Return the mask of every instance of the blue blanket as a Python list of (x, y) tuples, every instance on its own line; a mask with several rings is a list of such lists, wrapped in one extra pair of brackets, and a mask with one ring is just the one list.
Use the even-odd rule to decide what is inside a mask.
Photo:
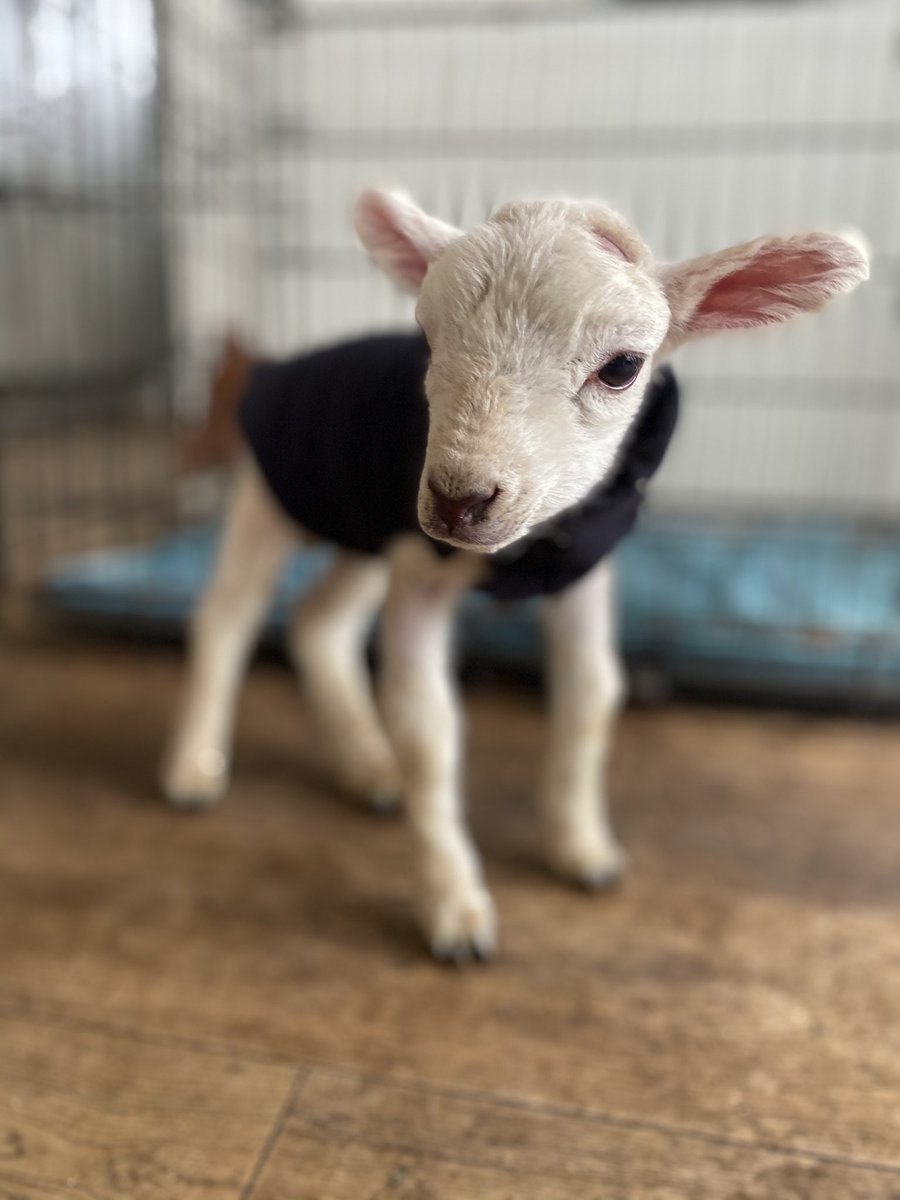
[[(900, 702), (900, 530), (821, 521), (684, 524), (648, 518), (617, 554), (622, 614), (622, 641), (627, 656), (678, 687), (699, 687), (737, 694), (853, 703)], [(180, 531), (152, 545), (83, 555), (59, 562), (44, 582), (43, 596), (53, 608), (71, 617), (140, 632), (179, 634), (209, 572), (219, 532), (213, 526)], [(501, 605), (487, 595), (473, 594), (466, 598), (461, 621), (461, 649), (468, 661), (527, 670), (539, 668), (540, 630), (536, 603)], [(291, 602), (326, 568), (332, 552), (323, 548), (296, 554), (284, 572), (268, 625), (269, 638), (281, 634)]]

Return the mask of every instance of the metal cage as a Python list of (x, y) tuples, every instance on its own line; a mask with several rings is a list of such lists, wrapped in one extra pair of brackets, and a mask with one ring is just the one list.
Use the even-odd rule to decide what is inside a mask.
[(33, 578), (59, 554), (93, 545), (133, 542), (179, 522), (191, 495), (172, 473), (172, 429), (198, 415), (209, 360), (227, 328), (237, 328), (263, 352), (281, 353), (359, 330), (406, 324), (412, 309), (372, 269), (355, 244), (347, 215), (355, 191), (374, 182), (399, 183), (446, 219), (469, 224), (510, 196), (562, 193), (605, 198), (634, 219), (660, 258), (682, 257), (776, 230), (857, 225), (874, 245), (874, 278), (859, 294), (816, 320), (749, 338), (716, 339), (685, 351), (678, 366), (688, 400), (682, 431), (653, 496), (656, 508), (684, 520), (727, 522), (736, 530), (762, 520), (788, 537), (794, 521), (827, 518), (871, 530), (900, 522), (900, 356), (897, 352), (900, 241), (900, 15), (891, 0), (759, 4), (463, 2), (242, 0), (6, 0), (0, 12), (3, 77), (0, 172), (0, 563), (6, 582)]

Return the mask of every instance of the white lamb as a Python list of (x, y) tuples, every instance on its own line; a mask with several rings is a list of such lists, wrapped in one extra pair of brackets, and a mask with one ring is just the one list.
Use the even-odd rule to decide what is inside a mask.
[[(497, 940), (495, 911), (464, 818), (460, 786), (461, 720), (451, 672), (451, 624), (460, 596), (488, 579), (504, 547), (527, 547), (558, 515), (573, 512), (614, 474), (655, 369), (684, 341), (722, 329), (752, 329), (818, 310), (868, 277), (868, 259), (858, 239), (825, 233), (765, 238), (677, 264), (657, 263), (637, 231), (610, 209), (591, 203), (536, 201), (507, 204), (466, 235), (428, 215), (404, 195), (372, 191), (358, 200), (355, 226), (372, 259), (401, 287), (419, 294), (417, 316), (431, 351), (426, 377), (427, 442), (417, 463), (419, 532), (397, 530), (379, 557), (345, 545), (330, 573), (299, 606), (289, 639), (341, 783), (378, 804), (401, 795), (418, 845), (419, 898), (424, 930), (435, 956), (457, 959), (491, 956)], [(539, 794), (549, 862), (556, 872), (580, 884), (603, 885), (621, 874), (625, 858), (608, 825), (602, 772), (623, 684), (614, 644), (610, 570), (605, 554), (546, 603), (552, 731)], [(211, 804), (226, 790), (237, 687), (281, 567), (292, 546), (322, 535), (291, 520), (250, 455), (241, 469), (216, 571), (194, 620), (185, 705), (165, 770), (165, 789), (173, 804)], [(383, 602), (379, 715), (371, 693), (363, 653), (373, 614)], [(302, 473), (303, 456), (319, 455), (319, 446), (287, 446)], [(339, 481), (341, 462), (325, 466)]]

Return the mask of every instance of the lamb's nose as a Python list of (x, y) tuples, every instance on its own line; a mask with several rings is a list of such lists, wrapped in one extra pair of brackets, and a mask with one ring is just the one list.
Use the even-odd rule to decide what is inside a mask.
[(500, 491), (498, 485), (490, 491), (474, 493), (458, 498), (449, 496), (436, 485), (433, 479), (429, 479), (428, 486), (433, 498), (437, 514), (449, 533), (453, 533), (455, 529), (461, 526), (472, 526), (480, 522)]

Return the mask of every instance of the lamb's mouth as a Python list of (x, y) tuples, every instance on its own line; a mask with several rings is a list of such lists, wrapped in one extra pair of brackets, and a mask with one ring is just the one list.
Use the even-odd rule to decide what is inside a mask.
[(518, 523), (514, 526), (508, 526), (502, 530), (481, 528), (477, 525), (468, 527), (464, 526), (455, 528), (451, 534), (439, 519), (430, 518), (421, 521), (421, 527), (426, 534), (433, 539), (462, 550), (488, 555), (503, 549), (517, 541), (527, 533), (529, 527), (527, 523)]

